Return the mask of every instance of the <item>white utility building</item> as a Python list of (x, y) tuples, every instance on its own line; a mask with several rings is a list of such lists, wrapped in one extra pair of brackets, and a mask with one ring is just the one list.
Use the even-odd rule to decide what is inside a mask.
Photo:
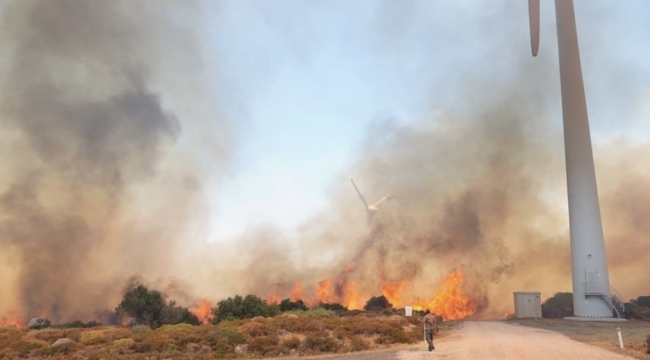
[(542, 318), (541, 303), (541, 292), (514, 292), (515, 318)]

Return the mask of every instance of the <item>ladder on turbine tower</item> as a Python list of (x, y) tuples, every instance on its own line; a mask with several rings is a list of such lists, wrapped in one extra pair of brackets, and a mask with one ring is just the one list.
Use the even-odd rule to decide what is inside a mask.
[(624, 303), (620, 295), (614, 288), (610, 288), (611, 296), (603, 295), (602, 297), (609, 306), (614, 312), (618, 318), (625, 318), (625, 310)]
[(614, 288), (610, 287), (610, 295), (604, 293), (600, 288), (597, 275), (592, 269), (587, 269), (586, 274), (586, 280), (585, 285), (586, 289), (585, 296), (595, 296), (603, 299), (608, 306), (613, 312), (614, 315), (618, 318), (625, 318), (625, 310), (624, 303), (621, 296)]
[(625, 318), (625, 310), (624, 303), (621, 299), (620, 295), (613, 289), (611, 289), (611, 296), (604, 293), (589, 293), (585, 295), (590, 296), (595, 296), (601, 298), (609, 307), (613, 312), (614, 315), (618, 318)]

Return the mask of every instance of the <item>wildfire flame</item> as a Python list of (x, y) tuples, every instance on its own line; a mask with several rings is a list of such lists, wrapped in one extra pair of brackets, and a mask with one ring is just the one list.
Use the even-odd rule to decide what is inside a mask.
[[(412, 305), (415, 310), (429, 309), (435, 314), (446, 320), (462, 319), (475, 313), (478, 305), (462, 289), (464, 275), (461, 269), (454, 269), (450, 274), (441, 279), (442, 284), (441, 288), (434, 296), (432, 300), (417, 300), (411, 303), (407, 298), (412, 296), (412, 287), (410, 283), (405, 281), (388, 281), (384, 279), (380, 279), (379, 291), (396, 308)], [(338, 303), (351, 310), (362, 309), (367, 299), (377, 294), (368, 294), (359, 292), (354, 281), (350, 280), (350, 276), (354, 268), (354, 264), (349, 264), (341, 274), (336, 279), (328, 279), (318, 282), (314, 296), (308, 297), (310, 299), (305, 301), (301, 280), (294, 283), (290, 297), (292, 301), (303, 300), (310, 306), (320, 303)], [(270, 286), (271, 294), (266, 297), (267, 303), (278, 303), (280, 299), (280, 284)]]
[(295, 301), (300, 300), (304, 298), (304, 295), (302, 289), (302, 283), (303, 282), (299, 281), (294, 285), (294, 287), (291, 293), (291, 301)]
[(350, 281), (346, 285), (345, 292), (345, 296), (343, 300), (343, 305), (347, 308), (353, 310), (362, 309), (364, 305), (363, 301), (361, 297), (356, 290), (355, 283)]
[(336, 303), (336, 298), (333, 292), (331, 280), (324, 280), (320, 282), (319, 281), (316, 296), (316, 302), (327, 303)]
[(274, 284), (270, 286), (269, 290), (269, 294), (266, 298), (266, 302), (269, 304), (279, 304), (282, 300), (280, 294), (279, 296), (280, 290), (280, 284)]
[(383, 282), (381, 286), (381, 292), (384, 297), (394, 306), (401, 306), (401, 292), (406, 290), (410, 287), (408, 283), (396, 281), (391, 283)]
[(0, 318), (0, 327), (10, 326), (14, 326), (18, 328), (25, 328), (25, 321), (21, 318), (17, 316), (13, 317), (5, 318)]
[(200, 321), (204, 324), (208, 324), (212, 317), (212, 308), (214, 307), (212, 302), (206, 299), (199, 299), (189, 309), (193, 314), (197, 316)]
[(472, 301), (470, 297), (463, 291), (461, 287), (464, 277), (462, 271), (458, 269), (454, 269), (443, 281), (443, 288), (435, 295), (433, 300), (429, 301), (421, 301), (413, 307), (419, 310), (426, 308), (430, 309), (432, 313), (441, 316), (446, 320), (451, 320), (462, 319), (475, 313), (477, 308), (476, 304)]

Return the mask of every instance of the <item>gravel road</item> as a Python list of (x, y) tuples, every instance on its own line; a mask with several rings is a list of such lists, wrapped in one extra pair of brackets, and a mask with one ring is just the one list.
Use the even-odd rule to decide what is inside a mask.
[(434, 341), (436, 349), (429, 353), (424, 342), (413, 348), (367, 353), (350, 354), (345, 356), (327, 356), (321, 358), (329, 360), (358, 359), (386, 360), (463, 359), (527, 359), (531, 360), (542, 359), (551, 359), (555, 360), (566, 359), (594, 359), (621, 360), (634, 358), (624, 356), (593, 346), (577, 342), (561, 334), (545, 330), (507, 324), (496, 321), (465, 321), (462, 327), (445, 337)]

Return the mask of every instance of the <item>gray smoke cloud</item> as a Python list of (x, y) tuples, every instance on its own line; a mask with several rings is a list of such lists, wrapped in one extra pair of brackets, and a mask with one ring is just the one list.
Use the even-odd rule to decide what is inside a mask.
[[(552, 9), (546, 8), (542, 18), (542, 47), (538, 59), (531, 58), (525, 4), (501, 3), (484, 16), (481, 7), (441, 5), (411, 1), (396, 4), (387, 2), (379, 6), (376, 39), (372, 46), (389, 71), (400, 66), (400, 55), (411, 46), (431, 46), (445, 52), (429, 54), (448, 68), (434, 70), (423, 68), (421, 74), (440, 73), (432, 89), (431, 107), (439, 111), (406, 124), (389, 119), (373, 123), (352, 167), (335, 179), (328, 208), (301, 226), (293, 247), (280, 240), (292, 236), (262, 230), (239, 244), (247, 255), (237, 258), (235, 281), (220, 281), (222, 290), (288, 297), (297, 283), (301, 284), (305, 299), (315, 299), (319, 282), (331, 280), (331, 300), (349, 302), (349, 286), (354, 283), (361, 305), (371, 296), (380, 295), (384, 286), (402, 283), (400, 305), (414, 304), (423, 299), (431, 300), (442, 287), (442, 279), (454, 269), (461, 269), (466, 277), (461, 287), (476, 305), (479, 317), (502, 317), (513, 310), (512, 291), (541, 291), (544, 299), (559, 291), (571, 291), (571, 269), (558, 70)], [(604, 227), (612, 284), (628, 299), (644, 294), (645, 266), (642, 254), (647, 245), (643, 235), (649, 200), (643, 190), (650, 178), (642, 160), (648, 151), (646, 144), (630, 146), (630, 139), (623, 138), (615, 142), (594, 142)], [(388, 193), (392, 199), (382, 204), (368, 233), (364, 209), (348, 179), (352, 175), (369, 203)], [(431, 37), (445, 46), (435, 47), (434, 40), (415, 43), (425, 18), (437, 24)], [(581, 41), (588, 44), (596, 41), (617, 42), (601, 33), (581, 32)], [(597, 101), (589, 104), (594, 126), (603, 123)], [(584, 52), (590, 57), (605, 57), (604, 64), (615, 64), (608, 54), (591, 49)], [(635, 71), (629, 64), (611, 67), (612, 74), (629, 74)], [(599, 76), (586, 65), (585, 79), (600, 83)], [(580, 24), (596, 25), (594, 17), (582, 16)], [(482, 31), (494, 36), (488, 43), (480, 43)], [(609, 87), (609, 94), (634, 91)], [(629, 102), (617, 98), (617, 107), (628, 106)]]
[[(0, 278), (7, 286), (0, 289), (0, 316), (17, 311), (26, 317), (42, 314), (56, 320), (89, 319), (117, 304), (125, 285), (138, 278), (186, 303), (200, 295), (216, 300), (236, 294), (288, 297), (300, 291), (306, 301), (317, 297), (319, 285), (331, 281), (327, 300), (363, 305), (370, 296), (380, 295), (384, 286), (399, 287), (400, 306), (432, 299), (452, 269), (464, 271), (462, 289), (477, 306), (478, 316), (499, 317), (512, 310), (512, 291), (537, 290), (546, 298), (559, 291), (570, 291), (570, 260), (558, 72), (551, 16), (542, 15), (542, 45), (538, 59), (529, 56), (525, 4), (500, 3), (488, 14), (468, 6), (444, 7), (428, 2), (381, 3), (376, 14), (378, 25), (368, 43), (389, 72), (401, 64), (399, 55), (418, 45), (442, 50), (437, 69), (421, 68), (420, 72), (439, 81), (430, 88), (430, 114), (406, 123), (390, 118), (372, 123), (353, 163), (334, 180), (328, 206), (289, 235), (272, 228), (252, 228), (235, 241), (198, 247), (199, 256), (180, 241), (197, 234), (207, 209), (201, 200), (206, 176), (185, 136), (193, 131), (213, 134), (217, 141), (197, 143), (224, 163), (231, 145), (219, 120), (192, 128), (194, 116), (206, 115), (204, 104), (196, 104), (194, 93), (203, 89), (201, 55), (195, 44), (196, 33), (169, 19), (181, 2), (96, 2), (58, 1), (12, 1), (2, 9), (2, 89), (5, 96), (0, 104), (0, 150), (3, 155), (0, 197)], [(646, 193), (650, 178), (643, 161), (650, 152), (647, 142), (622, 137), (594, 143), (611, 282), (627, 299), (644, 294), (648, 197)], [(368, 231), (364, 209), (349, 181), (352, 176), (370, 203), (389, 193)], [(420, 21), (435, 21), (433, 40), (420, 44), (413, 41), (424, 28)], [(282, 13), (299, 29), (306, 21), (293, 13)], [(300, 33), (297, 49), (311, 49), (311, 39)], [(476, 43), (483, 31), (498, 36), (488, 43)], [(614, 71), (626, 75), (636, 70), (628, 64)], [(604, 34), (581, 35), (585, 44)], [(511, 23), (494, 19), (522, 19)], [(592, 116), (592, 124), (603, 120)]]
[[(169, 283), (174, 275), (176, 254), (188, 221), (201, 206), (202, 174), (190, 153), (174, 148), (186, 124), (191, 138), (192, 122), (200, 113), (189, 108), (203, 104), (172, 105), (189, 99), (182, 94), (202, 92), (201, 51), (196, 45), (192, 28), (172, 17), (181, 9), (187, 14), (195, 10), (192, 4), (170, 1), (156, 2), (55, 0), (4, 2), (1, 15), (2, 68), (0, 114), (3, 149), (0, 189), (0, 257), (10, 259), (1, 276), (4, 285), (0, 293), (0, 315), (47, 316), (54, 321), (94, 318), (99, 311), (114, 308), (128, 279), (132, 276)], [(222, 151), (209, 156), (224, 160), (226, 143)], [(205, 130), (215, 126), (205, 122)], [(177, 113), (186, 115), (185, 122)]]

